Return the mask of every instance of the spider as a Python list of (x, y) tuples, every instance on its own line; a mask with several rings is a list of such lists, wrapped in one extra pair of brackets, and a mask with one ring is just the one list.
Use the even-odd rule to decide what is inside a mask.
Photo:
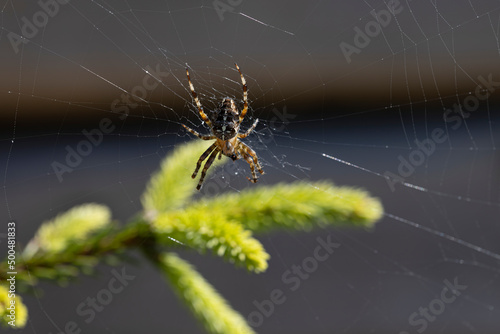
[(199, 182), (197, 186), (197, 191), (201, 188), (207, 171), (210, 167), (218, 154), (218, 159), (221, 159), (222, 154), (229, 157), (234, 161), (243, 158), (250, 166), (252, 178), (246, 178), (253, 183), (257, 183), (257, 177), (255, 171), (256, 168), (260, 174), (264, 174), (255, 151), (240, 140), (247, 137), (254, 130), (258, 123), (258, 119), (256, 119), (252, 126), (244, 133), (239, 133), (240, 126), (248, 110), (248, 97), (246, 81), (240, 70), (239, 66), (235, 63), (236, 68), (240, 74), (243, 91), (243, 97), (244, 107), (240, 114), (233, 99), (227, 97), (223, 98), (220, 104), (216, 110), (212, 111), (210, 117), (205, 113), (195, 91), (187, 67), (186, 72), (192, 96), (198, 109), (200, 116), (210, 129), (211, 135), (202, 135), (183, 124), (181, 124), (185, 129), (202, 140), (217, 140), (202, 154), (197, 162), (192, 178), (195, 178), (203, 161), (208, 157), (201, 174)]

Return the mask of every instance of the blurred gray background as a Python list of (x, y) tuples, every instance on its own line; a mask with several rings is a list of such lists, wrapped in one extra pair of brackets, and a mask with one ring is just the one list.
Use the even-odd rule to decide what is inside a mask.
[[(241, 86), (233, 64), (237, 61), (248, 81), (251, 108), (245, 127), (258, 117), (259, 128), (247, 141), (261, 157), (266, 173), (256, 186), (295, 181), (328, 179), (340, 185), (360, 186), (382, 200), (387, 215), (370, 231), (347, 229), (320, 229), (310, 233), (277, 232), (258, 236), (271, 256), (267, 273), (251, 275), (215, 257), (196, 254), (185, 248), (179, 251), (226, 297), (233, 307), (247, 317), (277, 288), (285, 292), (286, 300), (254, 330), (260, 333), (416, 333), (424, 327), (413, 325), (408, 318), (422, 307), (436, 307), (446, 280), (466, 286), (458, 298), (427, 323), (424, 333), (499, 333), (500, 186), (499, 121), (500, 5), (498, 1), (272, 1), (73, 1), (47, 7), (51, 15), (45, 15), (39, 2), (0, 1), (0, 84), (1, 116), (0, 164), (3, 186), (0, 208), (5, 225), (10, 218), (18, 222), (18, 241), (26, 244), (42, 222), (75, 205), (91, 201), (107, 204), (122, 223), (141, 210), (140, 197), (146, 183), (163, 157), (177, 145), (192, 139), (180, 126), (181, 122), (206, 132), (191, 103), (184, 70), (190, 66), (193, 82), (207, 111), (226, 95), (241, 100)], [(30, 311), (30, 323), (18, 333), (64, 333), (66, 324), (75, 322), (82, 333), (204, 333), (157, 271), (135, 254), (139, 264), (124, 264), (127, 273), (135, 277), (89, 324), (76, 311), (79, 304), (108, 286), (113, 267), (101, 266), (97, 277), (83, 277), (66, 287), (42, 283), (43, 293), (22, 295)], [(84, 137), (81, 131), (97, 128), (102, 118), (109, 118), (115, 127), (74, 170), (59, 180), (50, 164), (65, 161), (67, 146), (74, 148)], [(313, 254), (318, 239), (330, 237), (342, 246), (293, 292), (282, 280), (283, 273)], [(404, 180), (425, 190), (396, 184), (393, 192), (383, 176), (385, 172), (398, 173), (398, 165), (418, 149), (415, 141), (430, 139), (435, 129), (442, 129), (447, 141), (436, 144), (435, 151)], [(244, 162), (238, 161), (238, 176), (220, 170), (207, 180), (200, 196), (208, 195), (208, 189), (236, 193), (251, 186), (243, 176), (250, 172)], [(156, 68), (162, 83), (143, 93), (144, 79)], [(131, 93), (132, 104), (121, 99)], [(352, 165), (327, 158), (325, 153)], [(473, 99), (489, 93), (487, 100)], [(23, 42), (14, 35), (26, 34)]]

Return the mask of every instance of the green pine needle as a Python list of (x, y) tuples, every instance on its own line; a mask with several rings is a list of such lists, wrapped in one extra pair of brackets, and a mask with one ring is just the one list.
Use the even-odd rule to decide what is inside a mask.
[(84, 240), (91, 234), (109, 225), (111, 221), (111, 214), (109, 209), (105, 206), (93, 203), (81, 205), (73, 208), (51, 220), (42, 224), (34, 238), (30, 242), (25, 249), (24, 254), (25, 259), (29, 258), (39, 250), (49, 253), (59, 253), (63, 251), (74, 242)]
[(258, 187), (243, 191), (236, 196), (232, 194), (221, 195), (213, 198), (203, 199), (192, 205), (188, 210), (202, 213), (206, 216), (216, 214), (223, 215), (228, 220), (237, 221), (248, 229), (258, 232), (263, 232), (271, 229), (284, 228), (300, 230), (309, 230), (316, 226), (337, 225), (352, 225), (364, 227), (369, 227), (382, 217), (383, 211), (382, 206), (378, 200), (372, 197), (365, 191), (348, 187), (336, 187), (328, 182), (317, 182), (313, 183), (297, 182), (292, 184), (281, 184), (270, 187)]
[[(147, 216), (154, 217), (157, 213), (177, 209), (183, 206), (187, 201), (196, 191), (196, 185), (197, 181), (193, 181), (191, 177), (197, 162), (199, 158), (210, 145), (207, 141), (196, 140), (179, 146), (163, 160), (159, 171), (153, 175), (142, 197), (142, 203)], [(215, 170), (215, 167), (224, 163), (226, 159), (221, 160), (215, 160), (207, 175), (211, 172)]]
[(245, 334), (254, 332), (247, 324), (244, 318), (230, 307), (227, 302), (191, 265), (174, 254), (170, 253), (162, 255), (162, 269), (168, 279), (177, 292), (179, 296), (203, 325), (209, 333), (218, 334)]
[(173, 238), (202, 253), (208, 250), (219, 256), (224, 257), (231, 262), (246, 267), (248, 271), (261, 272), (267, 270), (267, 261), (269, 256), (265, 251), (261, 243), (257, 240), (253, 238), (250, 231), (244, 229), (243, 225), (234, 220), (230, 220), (218, 211), (212, 212), (197, 210), (188, 210), (161, 214), (151, 224), (154, 233), (161, 237), (168, 238)]

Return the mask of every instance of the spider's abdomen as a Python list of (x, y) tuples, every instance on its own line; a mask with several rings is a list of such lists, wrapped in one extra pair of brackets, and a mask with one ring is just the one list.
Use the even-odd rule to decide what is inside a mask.
[(230, 139), (236, 136), (238, 132), (239, 128), (239, 113), (237, 110), (233, 100), (229, 98), (224, 98), (218, 109), (213, 112), (213, 118), (212, 122), (214, 135), (218, 138), (225, 141)]

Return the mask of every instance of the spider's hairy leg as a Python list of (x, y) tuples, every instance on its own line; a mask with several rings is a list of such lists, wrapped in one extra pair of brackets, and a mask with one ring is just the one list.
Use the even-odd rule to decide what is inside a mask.
[(209, 169), (216, 157), (219, 152), (218, 148), (216, 148), (211, 154), (204, 166), (204, 168), (203, 168), (199, 182), (197, 186), (197, 190), (200, 190), (201, 187), (205, 177), (207, 170)]
[(188, 69), (186, 68), (187, 79), (188, 79), (190, 89), (194, 100), (197, 106), (200, 115), (204, 122), (211, 128), (212, 128), (212, 124), (210, 120), (206, 114), (204, 112), (202, 106), (194, 89), (194, 87), (190, 79), (190, 77)]
[(202, 135), (198, 133), (198, 132), (192, 129), (181, 123), (182, 126), (188, 131), (199, 138), (203, 140), (208, 140), (215, 139), (216, 137), (212, 135)]
[(255, 128), (257, 125), (259, 120), (257, 119), (256, 119), (252, 126), (244, 133), (242, 134), (238, 134), (238, 138), (242, 139), (247, 137)]
[(240, 141), (241, 149), (243, 152), (252, 157), (253, 161), (257, 167), (257, 170), (260, 172), (258, 173), (264, 174), (264, 171), (263, 171), (258, 158), (257, 157), (257, 153), (244, 143)]
[(264, 174), (264, 171), (261, 166), (258, 158), (257, 157), (257, 153), (249, 147), (244, 143), (240, 142), (239, 150), (241, 154), (246, 161), (250, 165), (250, 169), (252, 172), (253, 180), (249, 179), (253, 183), (257, 182), (257, 177), (255, 174), (255, 166), (259, 172), (259, 173)]
[[(192, 175), (193, 180), (195, 178), (202, 163), (211, 152), (215, 150), (215, 152), (219, 151), (214, 149), (216, 149), (217, 146), (216, 143), (214, 143), (202, 154), (197, 162), (197, 164), (195, 170)], [(206, 168), (206, 165), (205, 166)]]
[(248, 176), (247, 179), (253, 183), (256, 183), (258, 179), (257, 178), (255, 171), (255, 165), (250, 156), (246, 154), (243, 155), (243, 156), (245, 160), (246, 160), (250, 167), (252, 175), (252, 179), (251, 180)]
[(243, 93), (243, 99), (244, 105), (243, 109), (240, 114), (239, 119), (239, 123), (241, 124), (247, 112), (248, 108), (248, 97), (247, 86), (246, 81), (240, 70), (239, 66), (235, 63), (235, 66), (239, 73), (241, 78)]

